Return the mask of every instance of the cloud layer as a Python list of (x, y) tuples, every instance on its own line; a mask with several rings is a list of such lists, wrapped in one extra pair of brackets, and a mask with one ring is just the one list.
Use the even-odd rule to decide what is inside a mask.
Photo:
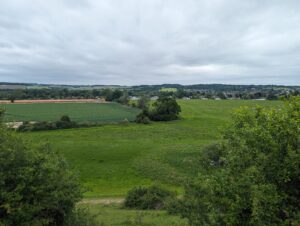
[(118, 84), (125, 85), (170, 83), (193, 84), (198, 83), (273, 84), (300, 85), (300, 0), (253, 0), (249, 1), (231, 0), (103, 0), (53, 0), (49, 1), (37, 0), (0, 0), (0, 81), (19, 82), (31, 82), (65, 84)]

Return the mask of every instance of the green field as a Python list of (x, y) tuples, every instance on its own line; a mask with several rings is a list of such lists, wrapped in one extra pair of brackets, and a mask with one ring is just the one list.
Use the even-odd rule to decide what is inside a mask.
[(8, 122), (9, 121), (55, 121), (59, 119), (63, 115), (68, 115), (73, 121), (80, 122), (118, 122), (127, 119), (130, 121), (134, 120), (136, 115), (139, 113), (139, 110), (115, 103), (107, 103), (103, 104), (95, 103), (34, 103), (30, 104), (8, 104), (4, 106), (6, 110), (4, 120)]
[(164, 211), (146, 211), (128, 210), (120, 208), (120, 205), (114, 205), (82, 205), (88, 207), (89, 211), (94, 215), (96, 215), (97, 222), (99, 222), (99, 225), (112, 226), (131, 226), (136, 225), (141, 226), (145, 225), (146, 226), (188, 226), (187, 221), (177, 216), (173, 216), (169, 215)]
[[(36, 142), (49, 142), (53, 149), (57, 150), (65, 156), (72, 167), (79, 171), (81, 179), (88, 190), (85, 194), (85, 198), (113, 197), (124, 196), (128, 190), (135, 186), (142, 185), (149, 185), (153, 183), (158, 183), (181, 192), (183, 182), (185, 177), (195, 175), (193, 161), (200, 152), (202, 147), (221, 138), (220, 134), (230, 119), (231, 112), (240, 106), (246, 105), (253, 107), (257, 105), (270, 106), (278, 106), (283, 103), (278, 101), (227, 100), (223, 101), (207, 100), (179, 100), (182, 109), (181, 120), (170, 122), (153, 123), (149, 125), (132, 124), (116, 125), (107, 125), (99, 127), (62, 130), (26, 133), (22, 135)], [(87, 109), (83, 114), (89, 114)]]

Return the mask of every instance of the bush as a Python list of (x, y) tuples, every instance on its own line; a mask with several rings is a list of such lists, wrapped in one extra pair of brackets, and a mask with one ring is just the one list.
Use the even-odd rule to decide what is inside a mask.
[[(31, 122), (23, 122), (23, 126), (22, 124), (20, 127), (16, 130), (20, 132), (33, 131), (54, 130), (58, 129), (61, 129), (76, 128), (80, 126), (75, 122), (71, 121), (71, 120), (68, 115), (63, 115), (60, 120), (55, 122), (46, 122), (46, 121), (30, 123)], [(83, 126), (84, 128), (84, 123)]]
[(135, 122), (138, 123), (146, 124), (150, 124), (151, 122), (148, 116), (148, 114), (146, 110), (142, 110), (144, 111), (142, 112), (138, 115), (137, 116)]
[(71, 120), (69, 116), (67, 115), (63, 115), (60, 120), (60, 121), (67, 122), (71, 122)]
[(176, 198), (175, 193), (169, 191), (165, 189), (156, 186), (152, 186), (147, 188), (145, 187), (140, 187), (134, 188), (128, 192), (127, 196), (123, 205), (127, 208), (142, 209), (140, 210), (153, 209), (157, 210), (160, 209), (164, 209), (166, 201), (171, 198)]

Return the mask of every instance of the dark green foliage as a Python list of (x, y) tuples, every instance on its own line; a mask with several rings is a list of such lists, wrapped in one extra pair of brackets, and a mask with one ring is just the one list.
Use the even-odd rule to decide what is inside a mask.
[(175, 198), (175, 193), (169, 191), (165, 189), (156, 186), (152, 186), (147, 188), (145, 187), (140, 187), (134, 188), (128, 192), (128, 193), (125, 200), (124, 205), (127, 208), (131, 208), (144, 210), (149, 209), (162, 209), (165, 207), (165, 203), (168, 199)]
[(47, 145), (37, 147), (21, 139), (17, 134), (7, 131), (1, 127), (0, 132), (0, 223), (9, 226), (26, 226), (30, 225), (34, 226), (51, 225), (62, 226), (67, 215), (71, 213), (75, 205), (81, 198), (81, 190), (77, 176), (69, 170), (68, 165), (62, 157), (50, 149)]
[(127, 93), (123, 93), (122, 96), (120, 96), (117, 100), (116, 98), (116, 102), (117, 102), (124, 105), (128, 105), (129, 103), (129, 97)]
[(67, 122), (71, 122), (71, 120), (69, 116), (67, 115), (63, 115), (60, 120), (60, 121)]
[(151, 120), (156, 121), (168, 121), (175, 120), (179, 118), (179, 114), (181, 111), (181, 109), (177, 102), (175, 98), (166, 96), (161, 96), (153, 105), (154, 109), (151, 111), (149, 115)]
[[(31, 122), (23, 122), (23, 126), (22, 124), (18, 129), (18, 131), (22, 132), (31, 131), (35, 131), (52, 130), (61, 129), (76, 128), (80, 126), (79, 124), (73, 121), (72, 122), (68, 115), (63, 115), (60, 120), (55, 122), (46, 122), (46, 121), (30, 123)], [(82, 127), (85, 127), (83, 124)]]
[(96, 216), (91, 214), (88, 209), (81, 207), (76, 207), (78, 208), (74, 208), (72, 212), (66, 216), (63, 226), (94, 226), (98, 225), (101, 226), (101, 223), (100, 225), (97, 223)]
[(138, 114), (135, 121), (137, 122), (135, 123), (150, 124), (151, 122), (149, 118), (149, 114), (147, 110), (143, 110), (140, 114)]
[(234, 113), (233, 122), (226, 132), (224, 142), (220, 145), (206, 149), (200, 163), (205, 170), (199, 170), (199, 176), (187, 186), (183, 206), (181, 210), (181, 215), (189, 219), (190, 225), (252, 225), (300, 225), (300, 207), (299, 203), (300, 197), (300, 170), (299, 166), (300, 160), (300, 98), (292, 98), (282, 109), (266, 109), (259, 107), (255, 109), (243, 108)]
[(105, 97), (106, 101), (117, 101), (123, 94), (124, 93), (120, 90), (118, 89), (113, 91), (109, 90), (106, 90)]
[(150, 98), (148, 96), (144, 95), (142, 96), (141, 96), (137, 103), (137, 107), (143, 110), (145, 110), (149, 109), (150, 102)]

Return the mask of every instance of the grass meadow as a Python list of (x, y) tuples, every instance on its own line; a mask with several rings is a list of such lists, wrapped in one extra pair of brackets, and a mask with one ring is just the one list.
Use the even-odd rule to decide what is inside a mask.
[(145, 211), (127, 210), (122, 208), (118, 205), (82, 205), (88, 208), (91, 213), (96, 217), (97, 222), (102, 226), (188, 226), (187, 221), (177, 216), (173, 216), (169, 215), (164, 211), (156, 211), (158, 210), (153, 211), (149, 210)]
[[(180, 195), (182, 191), (182, 185), (186, 177), (193, 176), (197, 173), (193, 165), (203, 146), (221, 139), (221, 133), (229, 122), (233, 110), (241, 106), (253, 107), (257, 105), (270, 106), (279, 106), (282, 102), (274, 101), (233, 100), (179, 100), (182, 109), (181, 120), (169, 122), (158, 122), (146, 125), (132, 123), (126, 124), (105, 125), (97, 127), (26, 133), (21, 134), (37, 143), (44, 142), (50, 143), (51, 147), (64, 155), (72, 167), (80, 173), (80, 177), (87, 190), (84, 198), (119, 197), (123, 197), (131, 187), (155, 184), (161, 184), (173, 190), (177, 190)], [(90, 114), (87, 107), (74, 113), (80, 118), (80, 112), (85, 115)]]
[(115, 103), (107, 103), (103, 104), (95, 103), (42, 103), (22, 104), (7, 104), (4, 106), (6, 110), (4, 121), (55, 121), (59, 119), (63, 115), (68, 115), (73, 121), (80, 122), (87, 122), (85, 121), (94, 122), (118, 122), (127, 119), (130, 121), (134, 120), (136, 115), (139, 113), (139, 109), (129, 107)]

